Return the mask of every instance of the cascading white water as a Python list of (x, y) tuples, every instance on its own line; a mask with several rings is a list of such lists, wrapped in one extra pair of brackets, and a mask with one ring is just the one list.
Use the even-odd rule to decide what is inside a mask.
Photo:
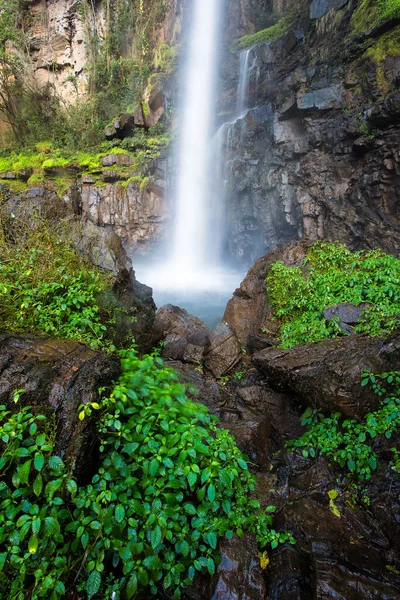
[(176, 158), (177, 180), (173, 190), (175, 198), (174, 226), (172, 239), (164, 261), (144, 268), (136, 268), (139, 280), (152, 286), (157, 306), (167, 303), (177, 304), (199, 317), (209, 326), (213, 326), (221, 319), (225, 305), (242, 278), (242, 273), (229, 271), (220, 264), (219, 251), (221, 244), (223, 220), (220, 207), (222, 200), (215, 192), (216, 186), (213, 159), (212, 132), (214, 112), (217, 106), (217, 81), (219, 62), (219, 49), (222, 37), (222, 0), (193, 0), (191, 18), (185, 62), (181, 71), (181, 82), (183, 90), (182, 104), (179, 112), (177, 153)]
[(237, 96), (236, 119), (240, 117), (245, 110), (248, 98), (248, 94), (250, 79), (249, 58), (250, 60), (251, 49), (240, 52), (239, 78), (239, 82)]
[(182, 127), (179, 144), (178, 175), (176, 194), (176, 212), (172, 261), (175, 270), (187, 274), (188, 269), (193, 272), (207, 268), (215, 261), (215, 233), (210, 225), (213, 221), (212, 216), (211, 194), (210, 145), (213, 116), (215, 104), (218, 67), (218, 52), (220, 37), (220, 14), (222, 2), (218, 0), (195, 0), (194, 5), (187, 61), (185, 66), (186, 78), (183, 101)]

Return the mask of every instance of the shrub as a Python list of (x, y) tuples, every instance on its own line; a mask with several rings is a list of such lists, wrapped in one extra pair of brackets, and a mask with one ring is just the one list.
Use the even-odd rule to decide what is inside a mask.
[(12, 416), (0, 406), (0, 444), (2, 448), (0, 469), (0, 592), (12, 590), (12, 597), (22, 599), (28, 590), (34, 599), (41, 597), (56, 600), (62, 597), (67, 585), (74, 585), (90, 599), (99, 592), (101, 597), (132, 598), (140, 591), (154, 595), (161, 589), (171, 597), (179, 598), (182, 587), (191, 584), (196, 572), (215, 573), (218, 538), (253, 530), (261, 547), (295, 540), (287, 533), (279, 533), (271, 529), (273, 506), (261, 511), (258, 501), (252, 498), (255, 478), (249, 473), (247, 463), (227, 431), (219, 429), (205, 407), (188, 400), (176, 374), (163, 366), (160, 358), (144, 357), (141, 361), (131, 352), (126, 352), (122, 362), (123, 374), (109, 397), (81, 408), (80, 419), (94, 410), (101, 411), (99, 426), (101, 441), (100, 467), (91, 484), (78, 490), (61, 459), (53, 456), (52, 434), (43, 429), (42, 417), (34, 417), (28, 408)]
[(392, 372), (376, 375), (364, 371), (362, 385), (372, 384), (375, 392), (382, 398), (381, 407), (376, 411), (367, 414), (361, 423), (353, 419), (344, 420), (338, 412), (327, 418), (316, 409), (308, 408), (302, 417), (301, 423), (308, 426), (307, 430), (299, 439), (288, 442), (287, 447), (291, 449), (302, 448), (303, 457), (325, 455), (341, 466), (346, 468), (360, 480), (370, 480), (372, 473), (380, 466), (373, 445), (379, 442), (379, 436), (385, 436), (388, 440), (400, 427), (400, 372)]
[(331, 244), (319, 242), (311, 247), (302, 267), (288, 267), (281, 263), (274, 263), (266, 280), (268, 294), (275, 316), (282, 321), (279, 334), (282, 348), (288, 348), (297, 344), (318, 341), (344, 334), (336, 322), (327, 322), (323, 315), (323, 309), (343, 302), (350, 302), (356, 305), (365, 302), (371, 304), (371, 308), (364, 311), (361, 322), (354, 329), (359, 332), (366, 332), (373, 337), (393, 331), (399, 323), (398, 316), (400, 312), (400, 260), (379, 250), (353, 253), (342, 244)]
[(84, 341), (94, 348), (105, 344), (106, 324), (111, 324), (113, 319), (111, 314), (102, 314), (98, 301), (100, 293), (108, 287), (111, 282), (110, 278), (97, 269), (93, 268), (77, 253), (61, 234), (61, 230), (37, 216), (28, 225), (16, 217), (2, 216), (0, 211), (0, 316), (4, 327), (11, 331), (40, 331), (55, 336)]

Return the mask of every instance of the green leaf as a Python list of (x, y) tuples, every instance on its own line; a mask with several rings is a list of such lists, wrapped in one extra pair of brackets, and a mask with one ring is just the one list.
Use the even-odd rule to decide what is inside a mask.
[(156, 459), (153, 459), (150, 464), (149, 471), (150, 474), (153, 478), (158, 471), (159, 463)]
[(162, 532), (161, 528), (158, 524), (154, 529), (149, 532), (149, 540), (154, 550), (161, 542), (162, 540)]
[(49, 536), (54, 535), (58, 535), (60, 532), (60, 527), (59, 523), (57, 519), (53, 517), (46, 517), (44, 523), (44, 528), (45, 534)]
[(216, 495), (216, 490), (214, 485), (212, 484), (208, 486), (207, 492), (207, 496), (210, 502), (214, 502)]
[(237, 461), (240, 467), (245, 470), (248, 470), (248, 466), (246, 461), (244, 459), (240, 458)]
[(207, 568), (208, 572), (211, 576), (214, 574), (215, 570), (215, 565), (214, 561), (210, 556), (207, 560)]
[(356, 467), (355, 463), (352, 459), (348, 460), (347, 464), (348, 468), (351, 472), (354, 472)]
[(28, 483), (30, 471), (32, 460), (28, 460), (18, 468), (18, 476), (21, 484), (26, 484)]
[(192, 470), (188, 475), (187, 477), (188, 481), (190, 487), (193, 487), (196, 483), (197, 479), (197, 475)]
[(127, 583), (126, 591), (128, 600), (132, 600), (136, 594), (138, 585), (138, 581), (136, 573), (132, 573)]
[(43, 480), (41, 474), (39, 474), (34, 481), (33, 486), (33, 490), (36, 496), (38, 497), (41, 495), (43, 487)]
[(49, 464), (50, 468), (56, 471), (60, 471), (64, 468), (64, 464), (61, 458), (57, 456), (51, 456), (49, 460)]
[(89, 576), (86, 583), (86, 591), (88, 595), (89, 600), (95, 595), (99, 592), (101, 584), (101, 575), (98, 571), (93, 571)]
[(217, 543), (217, 537), (215, 533), (211, 531), (207, 533), (203, 536), (208, 545), (209, 545), (214, 549), (216, 549)]
[(67, 481), (67, 488), (71, 495), (74, 496), (76, 495), (77, 491), (77, 485), (75, 481), (71, 479)]
[(35, 452), (34, 462), (34, 466), (36, 470), (40, 472), (43, 468), (45, 463), (45, 460), (43, 454), (39, 452), (37, 452), (36, 454)]
[(147, 586), (149, 581), (147, 571), (143, 570), (140, 570), (138, 576), (139, 581), (143, 586)]
[(159, 557), (154, 555), (151, 555), (146, 557), (143, 561), (143, 565), (148, 568), (152, 570), (157, 570), (161, 569), (163, 563), (162, 562)]
[(37, 552), (38, 546), (38, 539), (37, 535), (33, 534), (30, 538), (28, 543), (28, 547), (29, 553), (34, 554)]
[(115, 509), (115, 517), (117, 522), (121, 524), (125, 517), (125, 508), (120, 504), (118, 504)]

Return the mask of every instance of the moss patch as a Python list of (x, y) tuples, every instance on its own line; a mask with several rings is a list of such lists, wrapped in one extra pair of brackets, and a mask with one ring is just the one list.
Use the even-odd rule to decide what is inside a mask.
[(274, 25), (268, 28), (250, 35), (244, 36), (234, 41), (231, 48), (234, 51), (241, 51), (259, 44), (271, 42), (276, 40), (283, 36), (289, 29), (292, 23), (287, 18), (283, 18)]
[(363, 33), (390, 19), (400, 17), (400, 0), (359, 0), (358, 5), (352, 15), (350, 23), (351, 32), (351, 36), (361, 35)]
[(388, 56), (400, 56), (400, 26), (397, 26), (396, 28), (380, 37), (373, 46), (366, 51), (365, 56), (373, 61), (376, 66), (377, 83), (382, 94), (385, 95), (391, 91), (391, 86), (385, 75), (384, 62)]

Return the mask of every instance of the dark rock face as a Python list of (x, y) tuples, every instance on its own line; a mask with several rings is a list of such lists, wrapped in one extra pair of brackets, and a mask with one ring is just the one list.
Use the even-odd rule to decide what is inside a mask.
[(55, 426), (57, 430), (56, 452), (64, 459), (70, 461), (75, 475), (80, 483), (88, 482), (95, 471), (98, 451), (98, 442), (95, 422), (92, 418), (80, 421), (78, 417), (78, 406), (97, 400), (99, 386), (109, 386), (119, 375), (119, 361), (98, 352), (93, 352), (80, 343), (64, 340), (2, 335), (0, 337), (0, 403), (7, 405), (11, 411), (19, 408), (13, 401), (13, 391), (20, 389), (26, 390), (19, 400), (19, 405), (30, 406), (38, 413), (43, 413), (50, 418), (55, 417)]
[(202, 363), (204, 354), (209, 344), (209, 332), (206, 326), (197, 318), (191, 315), (185, 310), (169, 304), (162, 307), (157, 311), (153, 331), (153, 343), (156, 344), (162, 340), (164, 341), (162, 356), (165, 358), (193, 363)]
[(156, 308), (152, 294), (152, 289), (136, 280), (135, 273), (132, 269), (124, 269), (119, 274), (114, 283), (112, 291), (114, 297), (123, 311), (120, 315), (119, 321), (116, 324), (115, 330), (111, 332), (114, 343), (118, 345), (126, 341), (130, 333), (134, 338), (136, 343), (142, 352), (147, 352), (151, 351), (153, 342), (151, 334), (156, 312)]
[[(311, 598), (351, 600), (379, 599), (396, 600), (400, 597), (399, 550), (398, 524), (400, 520), (400, 476), (387, 468), (376, 475), (373, 482), (364, 486), (362, 494), (368, 499), (367, 505), (358, 492), (347, 485), (340, 486), (340, 476), (336, 466), (323, 458), (305, 459), (300, 452), (289, 454), (282, 450), (284, 442), (300, 435), (298, 399), (269, 389), (265, 379), (255, 370), (248, 371), (240, 382), (233, 380), (223, 384), (187, 364), (171, 363), (180, 372), (182, 381), (198, 388), (199, 398), (221, 419), (221, 426), (230, 430), (242, 450), (247, 453), (258, 475), (257, 494), (264, 506), (273, 505), (278, 508), (274, 516), (274, 528), (290, 531), (297, 540), (295, 546), (283, 545), (272, 551), (268, 549), (269, 563), (261, 577), (256, 547), (250, 535), (228, 542), (221, 540), (222, 563), (212, 581), (201, 579), (184, 596), (191, 600), (210, 600), (217, 598), (276, 600), (307, 600)], [(328, 492), (333, 490), (338, 492), (333, 513)], [(396, 445), (397, 438), (388, 441), (389, 446)], [(358, 382), (354, 389), (363, 389)], [(315, 390), (320, 389), (318, 379)]]
[(286, 389), (295, 394), (306, 403), (330, 413), (340, 412), (349, 417), (361, 417), (377, 406), (377, 396), (370, 391), (361, 387), (361, 376), (363, 370), (379, 373), (394, 370), (400, 370), (400, 331), (387, 338), (372, 338), (359, 334), (352, 336), (297, 346), (287, 350), (269, 348), (253, 356), (253, 363), (272, 385), (279, 384), (280, 389)]
[(264, 597), (265, 593), (265, 586), (259, 560), (257, 544), (253, 536), (247, 534), (241, 539), (235, 538), (231, 540), (223, 540), (220, 545), (221, 557), (221, 562), (217, 569), (216, 580), (215, 586), (215, 590), (212, 596), (212, 600), (234, 600), (241, 598), (248, 600), (257, 600)]
[[(377, 29), (356, 38), (351, 30), (350, 18), (357, 5), (344, 0), (314, 0), (311, 5), (311, 25), (305, 28), (303, 22), (310, 11), (308, 2), (292, 31), (276, 42), (256, 46), (250, 51), (248, 113), (224, 130), (223, 152), (228, 168), (225, 197), (226, 215), (226, 252), (230, 259), (248, 268), (258, 256), (299, 238), (337, 240), (347, 243), (354, 249), (379, 247), (396, 255), (400, 252), (399, 189), (400, 102), (397, 81), (400, 71), (398, 58), (387, 55), (378, 63), (371, 58), (383, 32)], [(225, 55), (221, 89), (221, 110), (230, 111), (235, 107), (238, 85), (239, 57)], [(283, 4), (274, 1), (274, 8)]]
[(338, 9), (342, 8), (346, 3), (347, 5), (348, 0), (313, 0), (310, 7), (310, 15), (312, 19), (316, 19), (320, 18), (330, 11), (333, 8)]

